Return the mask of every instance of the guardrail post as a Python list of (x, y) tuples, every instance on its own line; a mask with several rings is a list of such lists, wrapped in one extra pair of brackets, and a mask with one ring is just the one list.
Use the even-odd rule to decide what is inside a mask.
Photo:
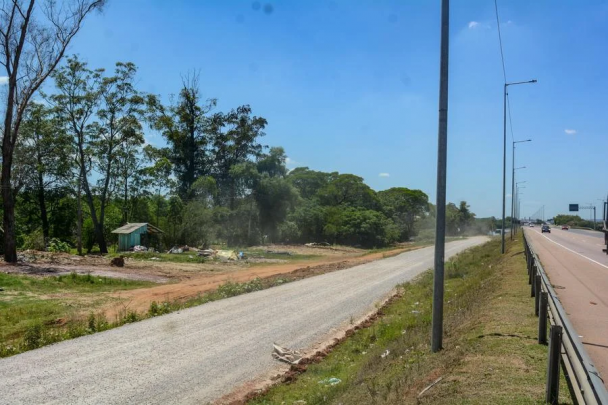
[(558, 405), (559, 385), (560, 357), (561, 351), (562, 326), (552, 325), (550, 331), (550, 333), (548, 367), (546, 393), (546, 403)]
[(541, 292), (540, 297), (539, 309), (538, 340), (538, 344), (547, 344), (547, 328), (548, 306), (548, 292)]
[(535, 279), (537, 272), (537, 270), (536, 265), (533, 265), (531, 271), (530, 281), (531, 289), (531, 297), (535, 297)]
[(541, 283), (541, 278), (540, 273), (539, 275), (537, 270), (537, 273), (535, 277), (535, 315), (539, 317), (540, 298), (542, 290)]

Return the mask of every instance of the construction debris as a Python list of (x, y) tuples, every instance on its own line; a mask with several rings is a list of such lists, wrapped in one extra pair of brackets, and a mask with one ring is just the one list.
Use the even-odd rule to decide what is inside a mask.
[(432, 383), (425, 388), (418, 394), (418, 398), (419, 398), (430, 389), (437, 384), (444, 378), (442, 377), (440, 377), (437, 379)]
[(272, 357), (277, 360), (285, 362), (292, 365), (297, 364), (302, 360), (302, 355), (297, 351), (289, 349), (273, 344), (273, 350)]
[(314, 242), (310, 243), (306, 243), (305, 246), (310, 247), (327, 247), (331, 246), (329, 243), (325, 242)]
[(238, 260), (238, 257), (236, 251), (232, 250), (219, 250), (216, 252), (216, 256), (223, 259), (232, 260)]
[(207, 257), (214, 256), (216, 253), (216, 251), (212, 249), (206, 249), (204, 250), (199, 250), (197, 254), (199, 256)]

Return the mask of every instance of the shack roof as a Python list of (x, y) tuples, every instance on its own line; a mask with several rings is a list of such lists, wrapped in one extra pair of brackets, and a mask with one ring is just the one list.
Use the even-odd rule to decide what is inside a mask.
[(163, 231), (156, 227), (148, 223), (128, 223), (123, 226), (112, 231), (112, 233), (119, 234), (129, 234), (145, 226), (148, 233), (163, 233)]

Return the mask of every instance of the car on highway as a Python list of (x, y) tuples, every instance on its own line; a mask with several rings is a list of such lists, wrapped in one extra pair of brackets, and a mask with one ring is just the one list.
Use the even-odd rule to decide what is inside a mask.
[(567, 230), (570, 228), (566, 225), (562, 225), (561, 229), (563, 230)]
[(534, 225), (535, 224), (531, 223), (530, 222), (529, 227), (534, 227)]
[(541, 233), (547, 232), (550, 233), (551, 231), (550, 227), (547, 225), (543, 225), (541, 229)]

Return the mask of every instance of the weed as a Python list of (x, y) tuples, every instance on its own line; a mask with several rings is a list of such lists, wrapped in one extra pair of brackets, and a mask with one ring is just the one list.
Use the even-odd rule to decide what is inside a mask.
[(41, 346), (43, 342), (43, 329), (42, 324), (38, 323), (34, 323), (26, 329), (23, 340), (23, 345), (27, 350), (31, 350), (37, 348)]

